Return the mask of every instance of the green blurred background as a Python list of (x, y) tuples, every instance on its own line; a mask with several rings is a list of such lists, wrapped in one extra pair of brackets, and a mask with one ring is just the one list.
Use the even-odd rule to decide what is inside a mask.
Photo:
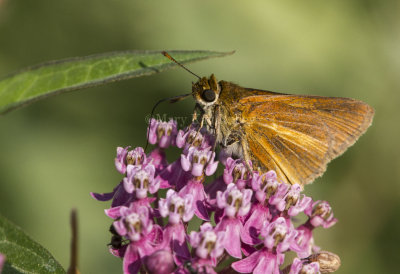
[[(343, 263), (339, 273), (398, 273), (398, 250), (400, 226), (400, 145), (399, 117), (400, 89), (400, 1), (345, 0), (327, 1), (316, 0), (294, 1), (190, 1), (186, 0), (152, 1), (116, 0), (112, 1), (40, 0), (33, 1), (13, 0), (0, 0), (0, 76), (43, 61), (126, 49), (197, 49), (227, 51), (237, 50), (233, 56), (205, 61), (188, 66), (196, 73), (207, 76), (214, 72), (218, 79), (233, 81), (243, 86), (299, 94), (352, 97), (365, 101), (375, 108), (376, 114), (372, 127), (345, 155), (332, 162), (324, 176), (305, 190), (315, 198), (330, 201), (339, 222), (329, 230), (319, 229), (316, 234), (316, 244), (340, 255)], [(117, 184), (121, 177), (114, 169), (115, 148), (121, 145), (143, 146), (145, 142), (145, 117), (158, 99), (189, 92), (194, 77), (180, 69), (148, 77), (135, 79), (53, 97), (0, 117), (0, 212), (21, 227), (46, 248), (67, 268), (69, 259), (69, 211), (75, 206), (78, 210), (80, 225), (80, 263), (82, 273), (118, 273), (122, 269), (120, 260), (108, 254), (106, 246), (110, 238), (108, 228), (110, 221), (102, 211), (108, 204), (97, 202), (89, 196), (89, 191), (108, 192)], [(158, 110), (171, 116), (190, 115), (194, 104), (190, 100), (172, 106), (166, 105)]]

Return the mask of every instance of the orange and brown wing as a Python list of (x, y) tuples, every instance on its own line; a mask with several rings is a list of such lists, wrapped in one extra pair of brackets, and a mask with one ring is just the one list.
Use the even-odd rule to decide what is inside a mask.
[(288, 95), (286, 94), (278, 93), (269, 91), (246, 88), (242, 87), (231, 82), (225, 81), (220, 81), (219, 84), (221, 88), (221, 92), (219, 96), (219, 100), (228, 107), (235, 104), (243, 98), (245, 98), (255, 96), (267, 96)]
[(353, 99), (328, 97), (305, 96), (269, 94), (267, 95), (257, 95), (245, 97), (239, 100), (236, 106), (244, 121), (245, 143), (251, 159), (255, 164), (265, 170), (275, 170), (280, 178), (285, 182), (293, 184), (298, 183), (304, 185), (310, 183), (325, 171), (327, 163), (344, 152), (348, 147), (352, 145), (371, 123), (374, 111), (371, 107), (364, 103)]

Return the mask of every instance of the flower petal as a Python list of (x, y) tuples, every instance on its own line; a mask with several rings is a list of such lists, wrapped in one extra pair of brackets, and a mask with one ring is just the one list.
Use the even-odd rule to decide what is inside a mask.
[(125, 177), (123, 180), (123, 184), (124, 188), (127, 193), (133, 193), (134, 189), (134, 187), (130, 180), (129, 179)]
[(264, 207), (262, 205), (258, 205), (254, 207), (254, 210), (250, 217), (246, 222), (244, 226), (243, 232), (241, 235), (242, 242), (252, 245), (259, 244), (261, 241), (258, 237), (260, 230), (263, 225), (264, 221), (269, 220), (270, 216), (268, 208)]
[(254, 269), (253, 274), (263, 274), (267, 273), (272, 274), (280, 274), (279, 267), (276, 256), (273, 254), (267, 253), (267, 256), (262, 256), (261, 260), (259, 260), (259, 261), (256, 268)]
[(227, 252), (233, 257), (238, 258), (242, 258), (241, 247), (240, 234), (242, 227), (241, 222), (237, 219), (229, 219), (225, 218), (227, 219), (223, 219), (221, 223), (225, 221), (227, 223), (221, 225), (226, 227), (225, 228), (225, 233), (224, 246)]
[(111, 218), (114, 219), (116, 219), (120, 217), (121, 215), (120, 210), (121, 206), (116, 206), (118, 207), (114, 207), (107, 209), (104, 210), (106, 215)]
[(141, 264), (141, 260), (138, 255), (137, 250), (131, 245), (129, 245), (125, 253), (125, 255), (123, 261), (123, 270), (124, 274), (127, 274), (138, 273), (140, 269)]
[(239, 261), (233, 263), (231, 266), (234, 270), (240, 273), (251, 273), (253, 270), (257, 265), (257, 263), (262, 252), (260, 251), (256, 251), (248, 257)]
[(210, 176), (215, 173), (216, 170), (218, 166), (218, 163), (220, 162), (216, 161), (214, 162), (213, 162), (207, 165), (206, 170), (205, 168), (205, 172), (206, 176)]
[(90, 192), (90, 195), (95, 199), (99, 201), (107, 201), (111, 200), (114, 196), (114, 190), (113, 192), (107, 193), (98, 193)]
[(182, 154), (181, 157), (181, 165), (183, 170), (185, 171), (189, 171), (191, 167), (191, 163), (189, 159), (186, 155)]

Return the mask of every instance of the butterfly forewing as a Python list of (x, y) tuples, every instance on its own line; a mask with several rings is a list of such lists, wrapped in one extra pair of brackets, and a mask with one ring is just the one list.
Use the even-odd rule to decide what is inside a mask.
[(329, 161), (341, 154), (358, 139), (371, 123), (373, 115), (373, 109), (365, 103), (356, 100), (344, 98), (311, 96), (302, 96), (282, 94), (259, 90), (245, 89), (232, 84), (225, 84), (225, 88), (235, 86), (234, 92), (230, 94), (229, 99), (224, 98), (229, 92), (221, 91), (220, 103), (225, 108), (229, 108), (229, 113), (240, 113), (242, 124), (242, 140), (250, 158), (258, 168), (264, 171), (269, 170), (275, 170), (282, 181), (293, 184), (298, 183), (303, 185), (310, 183), (324, 172)]

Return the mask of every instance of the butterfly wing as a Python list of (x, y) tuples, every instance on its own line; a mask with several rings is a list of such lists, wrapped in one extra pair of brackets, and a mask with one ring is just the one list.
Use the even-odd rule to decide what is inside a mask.
[(237, 93), (236, 103), (231, 102), (230, 108), (233, 112), (240, 113), (242, 126), (242, 140), (254, 165), (264, 170), (275, 170), (280, 178), (287, 183), (298, 183), (304, 185), (312, 182), (326, 170), (327, 163), (344, 152), (350, 146), (362, 135), (371, 123), (374, 111), (371, 107), (364, 103), (356, 100), (345, 98), (289, 95), (257, 90), (243, 89)]

